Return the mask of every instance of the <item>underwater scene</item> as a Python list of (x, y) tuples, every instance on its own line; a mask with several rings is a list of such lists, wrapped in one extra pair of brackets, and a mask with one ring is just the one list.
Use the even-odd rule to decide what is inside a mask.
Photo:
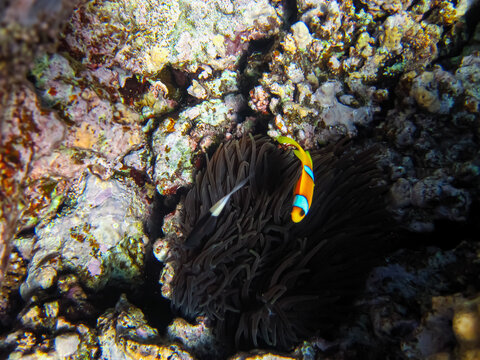
[(383, 359), (480, 360), (480, 0), (0, 0), (0, 359), (96, 359), (301, 360)]

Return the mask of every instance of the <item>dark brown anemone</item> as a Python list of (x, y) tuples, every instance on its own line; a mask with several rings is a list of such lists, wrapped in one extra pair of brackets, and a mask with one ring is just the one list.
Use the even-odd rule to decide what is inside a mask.
[(177, 268), (173, 284), (173, 306), (190, 318), (203, 314), (216, 323), (218, 332), (234, 342), (236, 348), (264, 345), (285, 349), (318, 332), (326, 332), (344, 316), (353, 297), (361, 286), (385, 231), (386, 216), (381, 172), (376, 167), (372, 150), (356, 152), (342, 142), (312, 153), (316, 185), (311, 209), (302, 222), (294, 225), (290, 218), (293, 189), (300, 172), (300, 163), (290, 150), (281, 149), (266, 137), (245, 137), (221, 145), (203, 170), (197, 174), (195, 184), (185, 198), (183, 231), (187, 236), (198, 220), (215, 203), (246, 177), (251, 178), (244, 187), (234, 194), (220, 216), (215, 230), (195, 249), (184, 249), (178, 252)]

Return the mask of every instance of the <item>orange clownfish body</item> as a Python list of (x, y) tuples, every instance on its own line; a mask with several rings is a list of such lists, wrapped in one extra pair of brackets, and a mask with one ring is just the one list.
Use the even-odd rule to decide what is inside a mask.
[(282, 136), (280, 136), (275, 139), (280, 143), (293, 145), (298, 149), (293, 152), (300, 159), (302, 166), (302, 171), (294, 190), (294, 194), (293, 206), (291, 214), (292, 220), (297, 223), (301, 221), (309, 211), (312, 202), (314, 187), (314, 182), (313, 163), (309, 152), (304, 150), (296, 141), (290, 138)]

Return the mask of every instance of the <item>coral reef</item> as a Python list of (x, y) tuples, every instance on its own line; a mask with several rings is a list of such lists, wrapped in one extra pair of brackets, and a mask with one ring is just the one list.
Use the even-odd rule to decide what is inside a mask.
[(378, 127), (392, 144), (389, 154), (386, 154), (385, 165), (390, 168), (391, 178), (394, 182), (391, 189), (392, 209), (401, 223), (413, 231), (430, 231), (434, 229), (434, 222), (441, 219), (447, 219), (451, 221), (463, 221), (467, 219), (472, 201), (478, 199), (480, 180), (479, 144), (477, 139), (480, 129), (478, 121), (478, 93), (474, 88), (479, 85), (478, 76), (480, 72), (478, 55), (471, 55), (463, 58), (459, 66), (453, 74), (444, 70), (438, 65), (430, 71), (408, 73), (402, 78), (400, 95), (398, 101), (406, 105), (403, 110), (395, 109), (390, 111), (386, 121)]
[(462, 299), (455, 303), (455, 312), (452, 320), (453, 324), (453, 330), (458, 343), (457, 351), (460, 358), (472, 359), (480, 357), (480, 318), (479, 303), (480, 299), (478, 295), (474, 298), (470, 299)]
[(10, 260), (6, 270), (6, 275), (2, 283), (0, 290), (0, 326), (7, 326), (12, 320), (13, 314), (18, 310), (14, 304), (17, 303), (18, 297), (18, 292), (21, 284), (24, 280), (27, 272), (26, 262), (18, 252), (13, 251), (10, 256)]
[[(24, 3), (8, 2), (0, 3), (0, 131), (0, 181), (2, 185), (0, 189), (0, 283), (8, 262), (13, 238), (20, 227), (19, 222), (24, 212), (22, 207), (30, 207), (29, 216), (36, 216), (37, 205), (40, 212), (50, 204), (51, 191), (43, 191), (42, 184), (29, 184), (25, 186), (30, 159), (38, 155), (34, 152), (42, 152), (43, 148), (48, 151), (58, 138), (61, 126), (56, 120), (54, 114), (46, 114), (38, 110), (35, 98), (26, 80), (27, 73), (32, 67), (34, 58), (46, 51), (54, 51), (59, 41), (59, 33), (70, 13), (79, 1), (38, 2), (28, 1)], [(44, 134), (47, 129), (52, 131), (52, 139)], [(60, 193), (64, 184), (59, 183), (57, 189)], [(36, 193), (45, 193), (44, 198)], [(46, 183), (53, 184), (48, 179)], [(30, 188), (24, 192), (24, 187)]]
[[(82, 79), (87, 76), (81, 72), (76, 72), (65, 58), (59, 55), (41, 57), (32, 72), (35, 77), (37, 87), (41, 90), (41, 98), (48, 104), (57, 108), (62, 115), (62, 120), (69, 124), (61, 149), (55, 152), (38, 165), (41, 169), (44, 162), (55, 168), (59, 175), (67, 178), (73, 175), (67, 171), (79, 172), (87, 167), (104, 179), (111, 177), (115, 169), (119, 168), (118, 164), (125, 155), (138, 148), (145, 142), (143, 133), (140, 126), (141, 117), (137, 113), (124, 105), (117, 94), (108, 97), (100, 96), (94, 90), (82, 83)], [(76, 158), (76, 167), (69, 165)]]
[(184, 351), (181, 347), (173, 344), (165, 345), (161, 345), (159, 336), (157, 331), (148, 325), (141, 310), (129, 303), (124, 294), (118, 301), (114, 309), (110, 309), (106, 313), (99, 317), (97, 325), (99, 345), (101, 349), (101, 358), (114, 360), (121, 359), (136, 359), (140, 358), (144, 359), (173, 358), (188, 360), (193, 359), (188, 352)]
[[(442, 231), (451, 227), (478, 233), (479, 175), (480, 30), (477, 1), (345, 0), (246, 0), (234, 1), (93, 0), (71, 1), (31, 0), (0, 2), (0, 358), (18, 359), (202, 357), (215, 358), (416, 358), (478, 358), (478, 242), (475, 236)], [(298, 227), (288, 222), (291, 192), (299, 166), (288, 150), (275, 148), (270, 138), (257, 138), (254, 154), (249, 134), (290, 135), (315, 156), (317, 186), (315, 216)], [(373, 165), (373, 157), (389, 179), (376, 190), (388, 188), (389, 210), (406, 233), (397, 233), (401, 249), (376, 268), (345, 319), (339, 309), (362, 284), (360, 280), (372, 262), (382, 261), (381, 248), (370, 249), (388, 228), (372, 222), (377, 197), (361, 201), (374, 189), (363, 188), (381, 173)], [(199, 249), (187, 250), (181, 244), (204, 211), (244, 177), (254, 173), (252, 180), (229, 201), (215, 232)], [(173, 322), (169, 311), (160, 310), (161, 294), (179, 308)], [(119, 293), (128, 288), (134, 307), (122, 296), (113, 310)], [(233, 354), (235, 343), (249, 352)], [(333, 143), (348, 137), (351, 145)], [(351, 150), (373, 148), (372, 153)], [(411, 236), (418, 242), (411, 250)], [(282, 347), (292, 352), (279, 354)]]
[[(390, 263), (384, 267), (377, 268), (372, 274), (367, 285), (370, 293), (364, 306), (370, 307), (371, 319), (375, 333), (381, 339), (388, 339), (395, 342), (404, 354), (410, 358), (427, 358), (431, 356), (438, 356), (442, 353), (452, 356), (456, 350), (465, 353), (467, 349), (472, 350), (479, 347), (474, 337), (468, 346), (464, 346), (469, 342), (464, 339), (464, 331), (469, 331), (464, 327), (458, 325), (463, 316), (479, 316), (472, 312), (474, 301), (468, 299), (477, 296), (466, 284), (477, 286), (476, 273), (478, 269), (478, 263), (470, 251), (478, 251), (478, 243), (463, 242), (455, 249), (448, 251), (432, 248), (418, 252), (402, 251), (392, 257)], [(420, 316), (410, 309), (422, 309)], [(465, 265), (460, 268), (456, 266), (457, 261)], [(413, 257), (416, 266), (411, 266)], [(465, 358), (458, 354), (454, 358)]]
[[(349, 1), (298, 1), (299, 21), (293, 24), (283, 38), (271, 52), (269, 59), (269, 71), (260, 74), (259, 84), (251, 94), (250, 105), (257, 112), (274, 114), (275, 121), (269, 123), (271, 134), (297, 134), (305, 143), (314, 144), (313, 139), (326, 143), (342, 136), (356, 136), (358, 125), (368, 125), (387, 100), (393, 97), (392, 91), (397, 83), (397, 78), (412, 71), (422, 72), (441, 54), (445, 55), (465, 41), (465, 14), (473, 7), (473, 3), (463, 2), (456, 9), (449, 1), (438, 4), (427, 3), (417, 4), (409, 10), (410, 2), (364, 1), (362, 5)], [(320, 89), (330, 82), (335, 82), (330, 89)], [(323, 102), (323, 98), (332, 100)]]
[(215, 337), (211, 328), (208, 324), (208, 319), (200, 316), (196, 320), (195, 324), (192, 325), (182, 318), (176, 318), (168, 327), (168, 336), (172, 341), (181, 342), (186, 349), (195, 352), (197, 356), (202, 357), (222, 358), (226, 356), (225, 350), (222, 345), (222, 344), (216, 341)]
[(185, 186), (191, 182), (195, 156), (205, 152), (213, 143), (217, 143), (230, 128), (234, 128), (236, 121), (236, 114), (241, 108), (243, 104), (243, 96), (230, 94), (224, 100), (216, 99), (203, 102), (180, 113), (177, 118), (168, 117), (164, 120), (153, 134), (152, 141), (152, 150), (155, 157), (155, 163), (154, 168), (150, 170), (151, 176), (160, 194), (174, 194), (179, 187)]
[[(98, 347), (95, 330), (88, 325), (86, 320), (90, 318), (94, 312), (92, 306), (86, 302), (86, 295), (75, 277), (71, 275), (60, 275), (54, 292), (57, 296), (54, 300), (46, 298), (35, 298), (34, 302), (24, 308), (18, 317), (17, 329), (9, 334), (0, 341), (0, 350), (11, 348), (9, 359), (63, 359), (67, 357), (74, 359), (86, 358), (91, 359), (95, 357), (98, 352)], [(81, 317), (84, 321), (78, 321)]]
[[(70, 30), (66, 31), (65, 41), (70, 51), (90, 65), (119, 66), (131, 72), (147, 76), (154, 75), (162, 70), (166, 64), (195, 73), (203, 63), (216, 70), (220, 70), (232, 68), (246, 49), (249, 41), (271, 36), (278, 32), (281, 22), (274, 7), (265, 0), (255, 0), (235, 2), (216, 0), (185, 2), (181, 1), (128, 1), (120, 2), (111, 1), (90, 1), (75, 11), (70, 23)], [(109, 18), (109, 23), (104, 22), (103, 18)]]
[(13, 348), (8, 359), (94, 359), (100, 357), (104, 359), (131, 359), (135, 358), (152, 359), (175, 356), (181, 359), (193, 359), (188, 353), (175, 344), (161, 345), (162, 340), (157, 331), (148, 325), (141, 310), (129, 303), (125, 295), (122, 295), (113, 309), (109, 309), (103, 314), (98, 317), (96, 327), (92, 328), (85, 322), (79, 321), (78, 317), (82, 311), (86, 312), (80, 318), (84, 320), (92, 318), (92, 306), (86, 301), (87, 297), (75, 277), (69, 275), (60, 277), (56, 291), (58, 300), (52, 301), (37, 299), (35, 304), (24, 309), (19, 319), (18, 330), (9, 334), (6, 338), (0, 341), (0, 349), (7, 347)]
[(2, 109), (1, 122), (1, 132), (0, 173), (2, 186), (0, 194), (0, 224), (1, 240), (0, 247), (0, 279), (2, 276), (9, 256), (11, 240), (21, 225), (35, 224), (37, 218), (45, 216), (55, 210), (54, 201), (55, 197), (64, 190), (65, 184), (55, 176), (31, 177), (31, 162), (40, 161), (44, 157), (50, 155), (58, 142), (63, 139), (64, 127), (54, 113), (40, 111), (38, 103), (32, 90), (24, 85), (15, 91), (12, 91), (9, 95), (8, 101)]
[[(332, 314), (342, 312), (361, 283), (362, 275), (373, 259), (368, 260), (369, 248), (382, 253), (378, 240), (388, 228), (383, 195), (385, 188), (379, 185), (381, 174), (376, 170), (372, 151), (356, 152), (343, 145), (312, 153), (317, 188), (310, 212), (301, 225), (294, 226), (288, 221), (292, 202), (291, 191), (298, 175), (299, 166), (292, 154), (277, 148), (266, 138), (245, 138), (224, 143), (215, 153), (204, 171), (198, 173), (195, 186), (185, 198), (183, 233), (189, 234), (200, 217), (219, 199), (244, 178), (250, 178), (248, 185), (233, 195), (226, 209), (220, 216), (216, 229), (198, 249), (184, 250), (180, 242), (171, 255), (175, 272), (172, 282), (172, 304), (188, 318), (203, 315), (216, 322), (217, 336), (235, 340), (235, 347), (264, 345), (287, 349), (304, 337), (309, 336), (317, 331), (330, 329), (333, 321)], [(354, 249), (358, 246), (364, 249), (361, 257)], [(337, 280), (333, 285), (328, 279), (334, 274)], [(338, 247), (351, 249), (339, 254)], [(341, 187), (334, 187), (338, 183), (344, 183)]]
[[(1, 198), (1, 228), (2, 236), (7, 242), (1, 252), (1, 268), (5, 268), (8, 257), (10, 241), (17, 231), (36, 225), (42, 219), (53, 215), (69, 189), (87, 168), (105, 178), (112, 176), (122, 157), (139, 146), (144, 140), (138, 122), (140, 117), (120, 103), (111, 104), (101, 98), (91, 89), (86, 86), (78, 86), (79, 79), (66, 59), (59, 55), (42, 55), (32, 67), (32, 74), (35, 78), (38, 89), (43, 91), (39, 99), (27, 84), (19, 85), (10, 92), (2, 110), (1, 133), (2, 149), (0, 162), (2, 183)], [(62, 111), (61, 112), (43, 109), (45, 102)]]
[[(367, 96), (373, 92), (368, 91), (363, 102), (368, 106), (363, 108), (360, 102), (353, 99), (351, 95), (345, 94), (344, 104), (337, 101), (337, 94), (343, 91), (343, 86), (330, 75), (322, 62), (328, 62), (334, 74), (341, 71), (341, 65), (335, 54), (330, 57), (332, 50), (337, 48), (339, 44), (350, 43), (346, 38), (352, 37), (353, 27), (344, 26), (348, 29), (348, 34), (343, 33), (344, 16), (350, 17), (353, 5), (349, 2), (344, 2), (341, 6), (335, 2), (327, 4), (318, 4), (318, 8), (309, 10), (303, 17), (302, 21), (295, 23), (291, 28), (291, 33), (286, 35), (278, 48), (272, 54), (272, 58), (269, 65), (271, 72), (264, 73), (260, 79), (260, 85), (252, 95), (251, 103), (255, 110), (265, 113), (267, 108), (276, 116), (272, 130), (277, 129), (284, 133), (306, 132), (303, 125), (307, 122), (311, 128), (311, 134), (300, 135), (309, 139), (313, 136), (314, 128), (319, 139), (323, 141), (338, 138), (343, 135), (353, 136), (355, 132), (355, 123), (372, 121), (373, 106)], [(307, 24), (316, 29), (313, 23), (322, 21), (314, 15), (315, 11), (327, 14), (335, 18), (325, 22), (324, 27), (316, 32), (308, 28)], [(329, 78), (333, 83), (321, 83)], [(260, 93), (262, 100), (256, 99)], [(354, 105), (353, 109), (345, 105)], [(330, 35), (336, 33), (335, 37)], [(258, 106), (259, 101), (262, 106)], [(322, 5), (326, 8), (321, 9)]]
[(60, 215), (51, 221), (43, 222), (36, 228), (35, 252), (29, 264), (28, 275), (21, 289), (22, 296), (27, 299), (40, 290), (47, 290), (55, 284), (59, 273), (69, 271), (76, 273), (88, 288), (98, 290), (102, 288), (109, 282), (113, 281), (126, 286), (133, 286), (142, 273), (145, 249), (148, 240), (143, 231), (143, 215), (147, 210), (147, 193), (143, 194), (144, 198), (138, 196), (140, 190), (131, 185), (124, 184), (117, 180), (103, 181), (93, 175), (89, 175), (84, 180), (83, 186), (72, 196), (70, 207), (65, 207)]

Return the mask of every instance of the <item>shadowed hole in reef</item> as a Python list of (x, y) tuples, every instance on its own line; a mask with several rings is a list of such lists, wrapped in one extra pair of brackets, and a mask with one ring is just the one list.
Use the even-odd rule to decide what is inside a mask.
[(297, 1), (295, 0), (283, 0), (283, 4), (285, 9), (285, 13), (284, 20), (285, 20), (284, 25), (285, 30), (289, 30), (290, 26), (297, 22), (299, 17)]
[(242, 76), (240, 80), (240, 92), (245, 95), (248, 95), (248, 93), (253, 86), (257, 85), (259, 79), (262, 75), (262, 73), (268, 72), (269, 68), (268, 64), (269, 62), (266, 57), (273, 47), (275, 43), (275, 37), (264, 38), (250, 41), (247, 51), (244, 52), (238, 62), (238, 71)]
[(166, 328), (173, 320), (173, 315), (171, 311), (170, 301), (162, 296), (161, 291), (161, 287), (158, 282), (163, 265), (152, 255), (146, 257), (144, 282), (139, 292), (127, 297), (130, 302), (141, 309), (147, 320), (149, 326), (156, 328), (161, 336), (165, 334)]
[(135, 100), (136, 100), (149, 89), (150, 83), (146, 81), (142, 80), (135, 76), (131, 77), (126, 79), (123, 87), (119, 88), (119, 92), (122, 96), (124, 100), (127, 104), (133, 104)]
[(185, 194), (187, 190), (183, 188), (179, 188), (175, 195), (167, 196), (162, 196), (157, 192), (153, 201), (151, 215), (146, 221), (144, 225), (145, 232), (149, 238), (149, 245), (146, 249), (145, 260), (144, 279), (144, 283), (140, 290), (128, 300), (141, 309), (148, 321), (148, 324), (158, 330), (160, 335), (164, 334), (167, 326), (171, 323), (174, 317), (171, 311), (170, 301), (162, 296), (159, 282), (160, 274), (163, 268), (163, 264), (154, 257), (152, 247), (156, 240), (164, 235), (162, 229), (164, 216), (172, 212), (180, 201), (181, 196)]
[(398, 247), (409, 249), (419, 249), (431, 246), (437, 247), (446, 250), (452, 249), (459, 245), (462, 241), (477, 241), (480, 230), (480, 202), (476, 201), (472, 203), (467, 221), (458, 222), (447, 220), (441, 220), (435, 221), (435, 230), (429, 233), (417, 233), (406, 231), (400, 231), (398, 234)]
[[(275, 36), (262, 39), (250, 41), (248, 49), (242, 56), (238, 62), (238, 70), (240, 74), (239, 83), (239, 91), (247, 100), (251, 97), (250, 93), (255, 87), (259, 85), (259, 80), (263, 74), (269, 72), (269, 65), (271, 56), (270, 51), (275, 48), (275, 45), (278, 40)], [(268, 128), (268, 124), (272, 117), (271, 115), (263, 115), (254, 111), (250, 106), (246, 106), (237, 113), (238, 118), (238, 122), (242, 122), (249, 116), (256, 116), (255, 127), (252, 132), (255, 134), (261, 133), (266, 134)]]

